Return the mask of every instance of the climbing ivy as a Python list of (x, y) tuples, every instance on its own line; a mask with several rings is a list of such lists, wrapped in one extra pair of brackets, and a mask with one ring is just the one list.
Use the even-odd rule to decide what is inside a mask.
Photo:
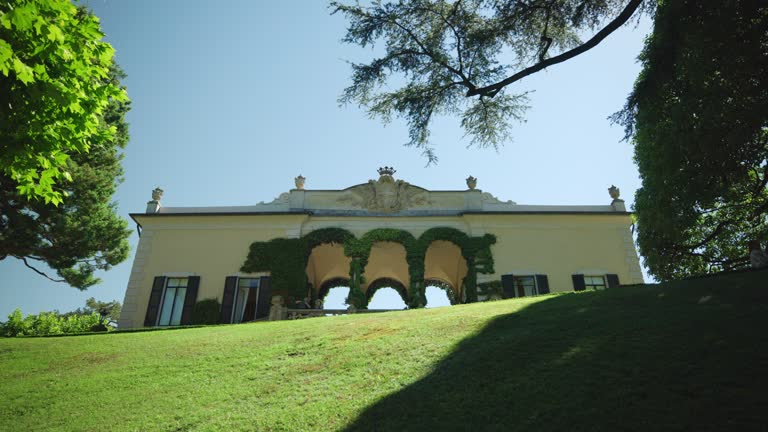
[[(465, 297), (463, 301), (469, 303), (477, 301), (477, 273), (493, 273), (493, 257), (489, 247), (496, 242), (496, 237), (491, 234), (473, 238), (455, 228), (437, 227), (426, 231), (417, 239), (407, 231), (397, 229), (383, 228), (371, 230), (358, 239), (350, 232), (341, 228), (325, 228), (313, 231), (298, 239), (274, 239), (264, 242), (255, 242), (251, 245), (249, 255), (241, 268), (242, 272), (254, 272), (269, 271), (272, 276), (274, 293), (288, 296), (288, 301), (305, 296), (307, 288), (306, 265), (314, 247), (329, 243), (343, 245), (345, 255), (351, 258), (348, 284), (350, 288), (347, 304), (360, 308), (366, 308), (373, 292), (369, 286), (370, 297), (361, 291), (365, 281), (363, 274), (368, 263), (373, 245), (379, 242), (393, 242), (401, 244), (405, 249), (409, 272), (410, 294), (400, 284), (388, 283), (395, 288), (402, 287), (400, 294), (411, 309), (426, 306), (424, 273), (426, 253), (430, 245), (437, 240), (449, 241), (459, 247), (469, 269), (463, 281)], [(452, 305), (461, 301), (452, 290), (448, 289)], [(447, 289), (447, 284), (437, 285), (434, 280), (429, 283)]]
[(291, 305), (295, 299), (303, 298), (306, 294), (307, 288), (306, 266), (313, 247), (328, 243), (343, 244), (354, 237), (353, 233), (340, 228), (324, 228), (310, 232), (306, 236), (296, 239), (277, 238), (264, 242), (255, 242), (251, 244), (249, 255), (241, 268), (242, 272), (270, 272), (272, 277), (272, 287), (274, 293), (286, 296)]
[(347, 242), (355, 238), (355, 236), (350, 232), (341, 228), (322, 228), (311, 232), (302, 238), (306, 259), (308, 260), (311, 253), (314, 248), (323, 244), (338, 244), (343, 245)]
[(321, 286), (317, 290), (317, 298), (323, 300), (327, 295), (331, 289), (339, 287), (349, 287), (350, 283), (350, 279), (346, 278), (334, 278), (323, 282)]
[[(367, 266), (373, 244), (379, 242), (394, 242), (403, 245), (406, 251), (406, 262), (408, 263), (411, 294), (406, 301), (410, 307), (422, 307), (425, 303), (423, 293), (419, 291), (419, 284), (423, 278), (423, 259), (419, 260), (417, 253), (417, 243), (413, 235), (404, 230), (385, 228), (370, 230), (358, 240), (354, 239), (345, 243), (345, 254), (353, 260), (350, 270), (350, 276), (355, 286), (350, 286), (350, 297), (355, 290), (355, 299), (361, 300), (365, 303), (350, 303), (359, 308), (367, 307), (366, 295), (358, 296), (356, 290), (362, 294), (361, 285), (365, 282), (362, 274)], [(421, 272), (417, 271), (421, 265)]]
[(250, 251), (246, 260), (240, 270), (244, 272), (270, 272), (272, 279), (272, 293), (286, 296), (290, 304), (296, 299), (303, 297), (307, 291), (306, 262), (304, 251), (304, 240), (299, 238), (290, 239), (282, 238), (278, 238), (263, 242), (253, 242), (250, 247)]
[(372, 299), (376, 291), (380, 288), (388, 287), (395, 289), (406, 304), (409, 304), (409, 295), (405, 286), (400, 282), (394, 279), (383, 277), (371, 282), (368, 286), (365, 294), (366, 298), (366, 309)]
[(426, 279), (424, 283), (425, 288), (429, 286), (436, 287), (444, 290), (445, 291), (451, 305), (456, 305), (459, 301), (457, 293), (453, 287), (448, 283), (444, 281), (437, 279)]
[[(467, 275), (463, 278), (462, 283), (464, 287), (464, 302), (472, 303), (477, 301), (477, 273), (489, 274), (494, 272), (492, 252), (489, 247), (496, 242), (496, 237), (490, 233), (480, 237), (470, 237), (465, 233), (457, 229), (448, 227), (436, 227), (426, 230), (419, 238), (419, 254), (421, 258), (421, 272), (423, 279), (424, 262), (428, 248), (434, 241), (441, 240), (451, 242), (459, 247), (468, 267)], [(460, 303), (460, 298), (455, 300)]]

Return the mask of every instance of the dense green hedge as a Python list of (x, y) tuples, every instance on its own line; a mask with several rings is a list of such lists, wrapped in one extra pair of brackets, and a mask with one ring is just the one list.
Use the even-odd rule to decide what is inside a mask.
[(8, 321), (0, 324), (0, 335), (7, 337), (28, 336), (43, 336), (73, 334), (89, 332), (105, 332), (113, 329), (108, 324), (108, 320), (104, 319), (96, 312), (86, 315), (72, 315), (64, 317), (55, 312), (42, 312), (37, 315), (29, 315), (23, 317), (21, 310), (17, 308), (8, 316)]
[[(468, 267), (467, 275), (462, 281), (465, 294), (464, 302), (477, 302), (477, 273), (493, 273), (493, 259), (490, 246), (496, 242), (495, 236), (488, 234), (481, 237), (471, 237), (455, 228), (437, 227), (426, 231), (417, 239), (407, 231), (397, 229), (383, 228), (371, 230), (358, 239), (350, 232), (341, 228), (326, 228), (313, 231), (305, 236), (297, 239), (274, 239), (264, 242), (255, 242), (251, 245), (249, 255), (240, 270), (246, 272), (267, 271), (271, 273), (274, 293), (288, 296), (288, 301), (303, 297), (307, 290), (306, 265), (313, 249), (322, 244), (343, 244), (345, 255), (351, 258), (348, 303), (359, 308), (366, 308), (369, 300), (360, 287), (365, 283), (363, 274), (369, 259), (373, 244), (380, 242), (393, 242), (401, 244), (405, 249), (409, 272), (410, 293), (403, 297), (411, 308), (417, 308), (426, 305), (424, 273), (426, 253), (430, 245), (437, 240), (449, 241), (459, 247)], [(449, 293), (452, 303), (463, 301), (453, 293)]]
[(216, 298), (211, 298), (199, 301), (196, 303), (193, 311), (192, 324), (195, 325), (206, 325), (219, 324), (221, 305)]

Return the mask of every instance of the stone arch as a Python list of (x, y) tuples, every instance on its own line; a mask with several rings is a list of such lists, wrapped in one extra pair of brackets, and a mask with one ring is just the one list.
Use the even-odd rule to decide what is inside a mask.
[(362, 291), (366, 294), (366, 301), (371, 297), (367, 293), (372, 287), (377, 288), (377, 286), (371, 285), (378, 281), (387, 280), (392, 281), (401, 286), (408, 292), (410, 287), (410, 272), (409, 265), (407, 261), (407, 251), (403, 245), (397, 242), (385, 241), (374, 242), (371, 246), (371, 252), (362, 273), (363, 279)]
[(405, 285), (399, 281), (391, 278), (381, 277), (369, 283), (366, 290), (366, 308), (379, 288), (392, 288), (396, 290), (406, 305), (409, 303), (409, 294)]
[(439, 288), (445, 291), (451, 305), (454, 305), (460, 303), (460, 293), (451, 283), (444, 280), (432, 278), (430, 279), (425, 279), (424, 284), (425, 288), (430, 286)]
[(454, 305), (456, 300), (463, 298), (462, 297), (463, 282), (468, 273), (469, 267), (467, 260), (461, 252), (461, 247), (453, 242), (446, 240), (441, 240), (435, 239), (430, 242), (425, 251), (424, 268), (425, 287), (429, 285), (426, 281), (435, 282), (431, 285), (447, 290), (449, 298)]
[[(470, 245), (471, 241), (469, 235), (455, 228), (449, 227), (433, 227), (421, 234), (418, 240), (420, 256), (424, 266), (423, 273), (425, 289), (428, 281), (435, 282), (431, 285), (446, 289), (451, 304), (461, 303), (464, 296), (463, 290), (464, 286), (464, 280), (473, 274), (469, 271), (473, 268), (473, 258)], [(431, 252), (435, 252), (434, 245), (442, 249), (442, 257), (437, 257)], [(436, 258), (440, 261), (449, 260), (453, 263), (444, 262), (440, 265), (433, 262)], [(453, 268), (457, 271), (448, 270)], [(446, 253), (446, 249), (451, 250)]]
[[(379, 228), (367, 232), (358, 240), (348, 241), (345, 245), (345, 253), (352, 258), (350, 276), (352, 280), (351, 296), (357, 304), (364, 305), (367, 299), (364, 292), (365, 280), (362, 275), (366, 273), (365, 277), (373, 280), (383, 277), (399, 280), (408, 290), (411, 303), (408, 305), (414, 307), (414, 296), (418, 304), (419, 295), (413, 296), (413, 287), (421, 284), (423, 274), (420, 270), (416, 238), (412, 234), (404, 230), (387, 228)], [(396, 272), (373, 272), (369, 265), (374, 246), (378, 244), (387, 245), (394, 243), (399, 244), (404, 251), (405, 265), (406, 270), (402, 272), (402, 262), (400, 262), (401, 269)]]
[(350, 282), (349, 278), (333, 278), (325, 281), (318, 287), (317, 294), (317, 298), (324, 300), (326, 296), (327, 296), (331, 289), (341, 287), (349, 287)]
[(323, 228), (311, 231), (302, 237), (303, 241), (304, 241), (306, 254), (309, 255), (314, 248), (320, 245), (328, 243), (344, 245), (349, 240), (355, 238), (354, 234), (347, 230), (342, 228), (328, 227), (330, 228)]
[(312, 288), (312, 298), (324, 298), (330, 288), (326, 288), (325, 292), (321, 292), (322, 288), (330, 281), (347, 280), (346, 284), (341, 286), (349, 286), (350, 259), (344, 252), (344, 244), (351, 239), (354, 239), (354, 235), (348, 231), (340, 228), (322, 228), (311, 232), (302, 237), (305, 257), (305, 271), (308, 283)]

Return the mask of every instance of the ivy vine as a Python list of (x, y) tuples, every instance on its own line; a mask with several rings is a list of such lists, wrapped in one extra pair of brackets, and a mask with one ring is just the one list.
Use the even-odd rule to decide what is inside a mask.
[(375, 293), (378, 289), (387, 287), (395, 289), (406, 304), (409, 304), (409, 294), (405, 286), (400, 282), (394, 279), (384, 277), (372, 281), (368, 286), (365, 294), (366, 298), (366, 302), (365, 307), (367, 308)]
[(439, 288), (445, 291), (451, 305), (456, 305), (459, 301), (458, 294), (455, 289), (448, 283), (444, 281), (437, 279), (426, 279), (424, 282), (425, 288), (431, 286)]
[[(247, 259), (241, 268), (242, 272), (256, 272), (267, 271), (271, 273), (274, 293), (287, 296), (289, 301), (304, 296), (308, 288), (305, 270), (313, 248), (325, 244), (343, 244), (345, 255), (350, 258), (349, 280), (339, 278), (336, 283), (347, 283), (350, 288), (347, 303), (358, 308), (366, 308), (378, 281), (374, 281), (368, 289), (370, 296), (361, 291), (365, 282), (363, 274), (368, 263), (373, 245), (379, 242), (395, 242), (404, 246), (409, 270), (410, 293), (398, 281), (388, 281), (386, 286), (401, 287), (400, 294), (411, 309), (426, 306), (425, 288), (427, 283), (447, 289), (452, 305), (461, 301), (446, 283), (437, 284), (434, 280), (424, 281), (426, 252), (434, 241), (441, 240), (450, 242), (458, 246), (469, 270), (462, 281), (465, 295), (463, 301), (469, 303), (477, 301), (477, 273), (489, 274), (494, 272), (491, 246), (497, 239), (491, 233), (480, 237), (471, 237), (459, 230), (447, 227), (436, 227), (427, 230), (417, 239), (407, 231), (397, 229), (383, 228), (371, 230), (358, 239), (350, 232), (341, 228), (325, 228), (313, 231), (298, 239), (274, 239), (264, 242), (255, 242), (251, 244)], [(317, 295), (323, 296), (332, 287), (326, 283), (317, 289)]]
[(331, 289), (339, 287), (349, 287), (350, 283), (350, 279), (346, 278), (332, 278), (322, 283), (322, 285), (318, 288), (317, 293), (317, 298), (324, 299), (328, 294)]

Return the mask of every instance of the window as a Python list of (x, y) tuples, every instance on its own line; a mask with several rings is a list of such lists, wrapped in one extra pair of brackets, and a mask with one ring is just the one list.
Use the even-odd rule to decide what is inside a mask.
[(584, 278), (585, 288), (590, 289), (601, 290), (606, 288), (606, 284), (605, 277), (601, 275), (602, 276), (589, 276), (585, 275)]
[(514, 276), (515, 296), (517, 297), (532, 296), (538, 294), (536, 287), (536, 280), (534, 276)]
[(238, 278), (237, 288), (235, 295), (235, 303), (233, 313), (232, 322), (237, 323), (253, 321), (255, 318), (258, 296), (258, 292), (260, 284), (260, 278)]
[(529, 275), (522, 275), (505, 274), (501, 276), (502, 298), (510, 298), (532, 296), (550, 293), (547, 275), (543, 274)]
[(173, 326), (180, 325), (183, 308), (187, 290), (188, 278), (167, 278), (162, 303), (162, 307), (158, 323), (159, 326)]

